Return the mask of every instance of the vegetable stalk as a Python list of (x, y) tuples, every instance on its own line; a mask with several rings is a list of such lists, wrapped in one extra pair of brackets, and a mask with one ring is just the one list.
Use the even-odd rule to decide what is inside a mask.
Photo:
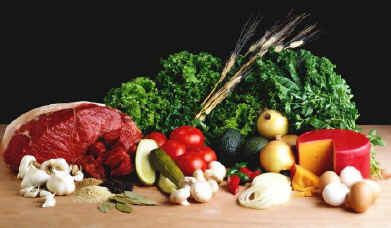
[[(317, 33), (316, 25), (308, 26), (295, 35), (294, 34), (296, 28), (309, 14), (302, 14), (294, 17), (288, 16), (288, 22), (277, 24), (270, 29), (266, 31), (262, 37), (250, 46), (244, 57), (248, 59), (220, 89), (216, 91), (219, 85), (226, 77), (235, 63), (241, 49), (255, 29), (257, 23), (252, 24), (244, 34), (244, 38), (239, 38), (238, 44), (228, 60), (221, 74), (220, 78), (211, 91), (202, 103), (200, 111), (196, 115), (195, 119), (203, 121), (208, 114), (219, 104), (234, 90), (235, 86), (241, 82), (251, 71), (252, 66), (257, 59), (263, 57), (272, 47), (276, 51), (281, 51), (285, 49), (296, 48), (301, 46), (312, 36)], [(287, 39), (292, 36), (294, 38)]]

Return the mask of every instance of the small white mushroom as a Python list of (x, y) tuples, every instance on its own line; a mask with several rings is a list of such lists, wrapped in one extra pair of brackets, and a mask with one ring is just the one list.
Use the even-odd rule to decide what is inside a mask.
[(226, 175), (226, 168), (224, 165), (217, 161), (213, 161), (209, 163), (208, 168), (205, 172), (205, 177), (206, 175), (207, 179), (214, 179), (219, 183), (223, 181)]
[(211, 188), (213, 194), (217, 193), (219, 189), (219, 186), (217, 182), (216, 181), (216, 180), (211, 179), (207, 181)]
[(338, 206), (342, 205), (345, 201), (346, 197), (349, 192), (349, 191), (348, 187), (344, 184), (339, 182), (332, 182), (325, 186), (322, 193), (323, 200), (328, 204), (332, 206)]
[(170, 202), (173, 203), (181, 205), (186, 206), (190, 205), (188, 201), (188, 199), (190, 196), (190, 187), (189, 185), (185, 185), (184, 187), (177, 190), (171, 193), (169, 199)]
[(343, 183), (350, 188), (353, 185), (357, 182), (358, 182), (364, 179), (363, 178), (360, 171), (355, 168), (356, 167), (351, 166), (347, 166), (340, 172), (340, 176), (342, 183)]
[(206, 181), (203, 171), (200, 169), (196, 170), (195, 170), (193, 174), (193, 175), (197, 181)]
[(211, 187), (209, 183), (206, 181), (198, 181), (191, 185), (191, 189), (190, 194), (191, 192), (191, 197), (196, 201), (201, 203), (205, 203), (209, 201), (212, 197), (213, 196), (213, 192)]
[(185, 185), (189, 185), (189, 186), (193, 184), (198, 180), (194, 177), (185, 176), (184, 179), (184, 183)]

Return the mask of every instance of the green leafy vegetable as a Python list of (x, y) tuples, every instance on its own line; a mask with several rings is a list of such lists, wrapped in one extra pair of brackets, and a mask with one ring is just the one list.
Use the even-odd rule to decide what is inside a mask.
[[(195, 125), (202, 128), (208, 139), (212, 143), (221, 136), (229, 128), (238, 129), (243, 137), (256, 133), (256, 120), (259, 113), (265, 107), (275, 109), (284, 113), (289, 120), (291, 132), (299, 133), (309, 130), (323, 128), (337, 128), (357, 130), (356, 121), (359, 115), (351, 90), (344, 79), (335, 70), (336, 66), (326, 58), (317, 56), (306, 50), (286, 50), (278, 53), (271, 52), (256, 62), (254, 69), (235, 89), (232, 93), (209, 114), (203, 122), (194, 120), (196, 113), (200, 110), (202, 101), (210, 91), (219, 78), (222, 67), (220, 59), (209, 54), (205, 53), (194, 54), (184, 51), (171, 55), (161, 61), (162, 69), (154, 80), (144, 77), (139, 77), (124, 83), (118, 88), (111, 89), (103, 100), (107, 105), (117, 108), (130, 115), (145, 134), (153, 130), (167, 133), (178, 126), (187, 125)], [(368, 135), (373, 145), (383, 145), (382, 139), (373, 131)], [(380, 169), (375, 157), (376, 152), (372, 151), (371, 167), (373, 173), (379, 173)]]
[(375, 129), (371, 129), (368, 134), (367, 136), (373, 146), (385, 146), (385, 144), (382, 138), (378, 135), (376, 130)]
[(183, 125), (195, 125), (202, 127), (209, 140), (217, 139), (229, 128), (238, 129), (244, 137), (255, 133), (256, 127), (256, 119), (261, 109), (265, 107), (275, 109), (284, 113), (290, 121), (291, 132), (302, 132), (313, 129), (322, 128), (332, 128), (357, 129), (355, 122), (359, 115), (356, 106), (352, 100), (353, 96), (345, 81), (335, 70), (335, 66), (326, 58), (319, 57), (306, 50), (287, 50), (280, 53), (272, 52), (257, 61), (252, 72), (239, 84), (231, 94), (208, 115), (204, 122), (195, 121), (194, 117), (200, 109), (202, 101), (218, 80), (222, 68), (220, 59), (209, 54), (205, 53), (194, 54), (184, 51), (172, 55), (161, 61), (162, 69), (155, 78), (156, 84), (150, 79), (141, 77), (122, 84), (121, 87), (110, 90), (104, 100), (107, 105), (117, 108), (132, 116), (140, 128), (146, 133), (151, 130), (155, 130), (167, 133), (176, 127)]
[(200, 102), (207, 94), (215, 82), (218, 80), (221, 68), (221, 63), (220, 59), (209, 54), (205, 53), (193, 54), (185, 51), (170, 55), (168, 58), (161, 61), (162, 69), (156, 78), (156, 83), (150, 79), (145, 77), (140, 77), (124, 83), (118, 88), (111, 89), (103, 100), (109, 106), (119, 109), (133, 117), (139, 128), (146, 133), (153, 130), (160, 131), (164, 133), (168, 133), (178, 126), (195, 124), (194, 117), (196, 113), (200, 108)]
[(328, 128), (336, 128), (357, 130), (356, 121), (359, 115), (358, 111), (355, 104), (352, 100), (353, 96), (349, 87), (344, 79), (335, 70), (335, 65), (331, 61), (326, 58), (317, 56), (306, 50), (287, 50), (280, 53), (271, 53), (265, 58), (258, 60), (257, 65), (257, 69), (253, 76), (259, 80), (258, 89), (265, 92), (267, 96), (263, 101), (266, 107), (281, 111), (286, 115), (290, 122), (291, 131), (296, 132), (301, 132), (313, 129)]
[(149, 131), (157, 129), (165, 116), (164, 113), (167, 111), (168, 103), (167, 99), (161, 98), (158, 93), (155, 82), (145, 77), (138, 77), (130, 81), (123, 83), (120, 87), (111, 89), (105, 97), (104, 102), (109, 106), (114, 107), (130, 115), (139, 127), (144, 131)]
[(382, 171), (379, 163), (376, 158), (376, 153), (375, 146), (384, 146), (385, 144), (382, 138), (378, 135), (377, 134), (376, 130), (372, 129), (368, 134), (367, 136), (371, 144), (371, 152), (370, 150), (371, 156), (371, 163), (370, 161), (371, 169), (371, 175), (374, 177), (381, 177), (382, 175)]
[(196, 114), (201, 108), (200, 104), (206, 96), (220, 76), (221, 66), (221, 60), (218, 58), (206, 53), (193, 54), (186, 51), (184, 51), (170, 55), (168, 58), (161, 61), (162, 69), (158, 74), (156, 80), (159, 87), (159, 94), (170, 102), (164, 113), (164, 117), (160, 123), (157, 130), (165, 132), (169, 132), (178, 126), (194, 124), (194, 118)]

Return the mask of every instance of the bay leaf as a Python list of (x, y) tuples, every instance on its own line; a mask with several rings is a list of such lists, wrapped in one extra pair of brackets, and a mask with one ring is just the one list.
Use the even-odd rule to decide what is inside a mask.
[(132, 207), (130, 205), (123, 203), (117, 202), (115, 205), (116, 209), (121, 212), (126, 213), (131, 213), (132, 211)]
[(116, 195), (116, 196), (110, 198), (110, 200), (115, 202), (127, 204), (133, 204), (134, 201), (131, 199), (125, 196), (120, 195)]
[(156, 201), (146, 198), (145, 197), (134, 192), (129, 191), (125, 191), (124, 193), (132, 202), (132, 204), (138, 205), (142, 205), (151, 206), (158, 205)]
[(112, 202), (106, 201), (102, 203), (98, 206), (98, 210), (102, 212), (102, 213), (106, 213), (115, 207), (115, 204)]

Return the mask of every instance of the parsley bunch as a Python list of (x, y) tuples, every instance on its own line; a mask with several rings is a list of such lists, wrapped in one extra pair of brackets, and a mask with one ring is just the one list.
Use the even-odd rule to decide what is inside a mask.
[(107, 94), (104, 99), (105, 104), (118, 109), (130, 115), (140, 129), (144, 131), (151, 131), (157, 128), (164, 117), (164, 113), (168, 105), (168, 100), (160, 96), (159, 95), (155, 82), (146, 77), (138, 77), (128, 82), (122, 83), (120, 87), (111, 89)]

